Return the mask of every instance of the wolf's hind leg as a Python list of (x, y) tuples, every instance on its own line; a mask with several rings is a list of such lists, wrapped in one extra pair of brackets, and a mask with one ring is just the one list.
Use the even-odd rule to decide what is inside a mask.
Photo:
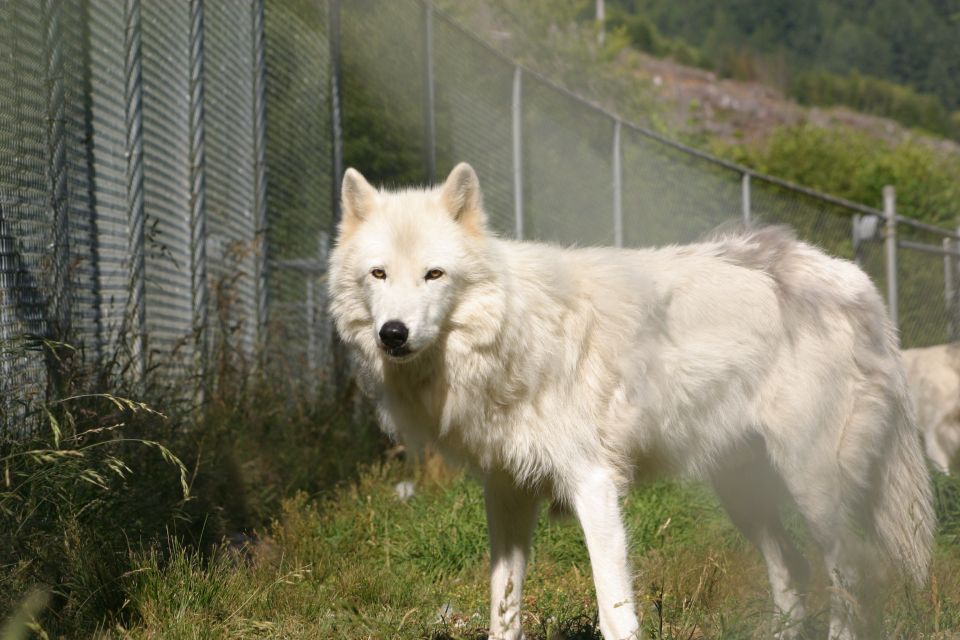
[[(940, 472), (946, 474), (950, 473), (950, 468), (951, 457), (942, 445), (939, 437), (943, 431), (945, 433), (955, 428), (945, 420), (939, 422), (933, 427), (926, 430), (924, 434), (924, 443), (926, 455)], [(957, 449), (954, 445), (953, 450)]]
[(598, 468), (585, 472), (574, 489), (573, 506), (583, 530), (589, 554), (598, 600), (600, 628), (605, 640), (625, 640), (637, 638), (638, 630), (630, 568), (628, 563), (626, 535), (620, 511), (619, 494), (613, 473), (606, 469)]
[(485, 498), (491, 554), (491, 613), (489, 635), (490, 640), (519, 640), (523, 637), (520, 611), (522, 599), (522, 587), (531, 544), (532, 533), (536, 522), (539, 500), (535, 495), (517, 488), (511, 479), (501, 474), (492, 474), (485, 481)]
[(793, 474), (784, 478), (793, 499), (823, 553), (823, 558), (831, 583), (829, 639), (834, 640), (849, 640), (881, 637), (879, 629), (873, 628), (880, 622), (870, 591), (877, 586), (877, 560), (851, 530), (849, 521), (850, 515), (842, 494), (851, 491), (834, 458), (817, 456), (806, 456), (792, 461)]
[(780, 480), (765, 459), (766, 453), (761, 449), (753, 462), (715, 472), (711, 478), (712, 484), (724, 508), (735, 525), (760, 551), (766, 564), (776, 613), (777, 638), (787, 640), (799, 637), (805, 612), (802, 595), (809, 577), (809, 565), (796, 547), (782, 523), (779, 506), (787, 496)]

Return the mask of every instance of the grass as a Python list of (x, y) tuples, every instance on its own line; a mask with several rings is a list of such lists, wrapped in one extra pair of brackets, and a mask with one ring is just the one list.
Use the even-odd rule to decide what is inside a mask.
[[(301, 492), (283, 501), (276, 519), (245, 546), (222, 544), (205, 558), (174, 542), (168, 552), (144, 551), (132, 554), (132, 570), (124, 577), (130, 621), (101, 631), (104, 636), (126, 638), (394, 638), (472, 639), (486, 637), (488, 559), (481, 490), (474, 480), (393, 462), (367, 467), (356, 480), (317, 500)], [(646, 637), (668, 639), (769, 637), (773, 628), (765, 571), (758, 555), (738, 536), (706, 491), (698, 486), (664, 482), (636, 490), (624, 504), (632, 532), (634, 569)], [(530, 640), (599, 638), (588, 558), (576, 523), (543, 515), (535, 538), (532, 565), (525, 592), (524, 627)], [(902, 589), (892, 595), (884, 615), (888, 638), (952, 638), (960, 627), (960, 550), (950, 536), (943, 535), (937, 549), (931, 588), (920, 593)], [(823, 596), (813, 596), (809, 629), (826, 637)], [(395, 483), (412, 478), (418, 485), (414, 497), (402, 502), (393, 491)]]
[[(165, 415), (150, 407), (177, 406), (151, 390), (152, 402), (128, 400), (119, 393), (59, 394), (64, 399), (48, 401), (23, 418), (29, 438), (0, 437), (0, 600), (0, 638), (33, 637), (89, 637), (136, 621), (141, 614), (131, 603), (132, 576), (140, 574), (148, 557), (158, 566), (174, 566), (183, 556), (205, 567), (214, 567), (222, 541), (250, 539), (278, 513), (283, 499), (301, 489), (318, 498), (357, 473), (357, 461), (376, 459), (385, 443), (362, 412), (343, 413), (339, 405), (268, 389), (270, 385), (256, 384), (229, 395), (213, 391), (205, 415), (199, 416), (181, 410)], [(79, 379), (63, 386), (65, 391), (90, 384)]]
[[(28, 443), (2, 443), (0, 545), (0, 638), (329, 638), (472, 639), (486, 637), (489, 562), (481, 489), (474, 479), (448, 471), (435, 457), (418, 464), (403, 460), (375, 430), (369, 413), (352, 403), (335, 404), (283, 394), (257, 383), (240, 394), (212, 394), (208, 412), (197, 420), (185, 415), (164, 416), (142, 403), (95, 395), (51, 404), (39, 423), (47, 427)], [(661, 639), (766, 638), (775, 630), (765, 571), (759, 556), (736, 532), (707, 490), (696, 484), (661, 482), (635, 489), (624, 503), (645, 637)], [(525, 595), (524, 628), (530, 640), (599, 639), (589, 560), (577, 522), (545, 513), (537, 529)], [(960, 480), (938, 476), (935, 483), (941, 527), (930, 586), (922, 591), (898, 588), (886, 599), (885, 634), (897, 638), (952, 638), (960, 632)], [(813, 637), (826, 636), (825, 594), (811, 594), (807, 625)], [(415, 482), (415, 495), (401, 501), (394, 488), (401, 481)], [(820, 570), (814, 585), (825, 586), (826, 578)], [(793, 526), (804, 546), (802, 527)]]

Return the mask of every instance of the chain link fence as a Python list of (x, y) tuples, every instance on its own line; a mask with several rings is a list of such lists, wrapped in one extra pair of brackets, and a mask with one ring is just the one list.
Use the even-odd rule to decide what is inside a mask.
[(895, 212), (893, 200), (881, 211), (801, 188), (691, 149), (595, 106), (506, 58), (424, 0), (248, 0), (235, 2), (110, 0), (5, 0), (0, 8), (0, 435), (17, 438), (52, 391), (50, 345), (69, 344), (91, 370), (111, 369), (144, 384), (167, 385), (194, 403), (229, 376), (263, 368), (279, 382), (316, 390), (342, 373), (325, 307), (325, 264), (337, 216), (337, 189), (344, 165), (354, 164), (375, 182), (389, 185), (437, 181), (461, 159), (472, 163), (480, 176), (492, 225), (499, 235), (582, 245), (650, 246), (697, 240), (723, 224), (785, 223), (835, 255), (858, 260), (887, 295), (906, 347), (934, 344), (958, 338), (958, 233), (921, 224)]

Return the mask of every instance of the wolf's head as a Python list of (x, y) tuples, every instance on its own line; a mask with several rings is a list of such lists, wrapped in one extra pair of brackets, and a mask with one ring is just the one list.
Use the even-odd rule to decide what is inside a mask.
[(477, 268), (477, 255), (487, 243), (486, 222), (477, 175), (467, 163), (460, 163), (451, 173), (442, 186), (429, 190), (413, 189), (398, 191), (376, 190), (354, 169), (347, 169), (342, 184), (342, 215), (337, 242), (330, 264), (331, 308), (341, 336), (371, 356), (377, 355), (396, 363), (412, 360), (429, 348), (448, 330), (460, 296), (481, 275)]

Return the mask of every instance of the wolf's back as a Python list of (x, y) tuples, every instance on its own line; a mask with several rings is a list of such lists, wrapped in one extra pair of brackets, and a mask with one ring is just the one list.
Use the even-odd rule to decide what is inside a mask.
[[(857, 401), (879, 408), (879, 423), (857, 433), (845, 432), (838, 446), (837, 457), (851, 490), (848, 495), (872, 495), (865, 523), (888, 558), (918, 584), (926, 579), (935, 527), (930, 481), (907, 388), (896, 332), (889, 318), (882, 298), (869, 277), (853, 263), (828, 256), (818, 249), (800, 241), (785, 227), (766, 227), (744, 234), (718, 239), (718, 256), (735, 264), (767, 273), (775, 285), (789, 332), (823, 332), (824, 314), (835, 314), (848, 320), (853, 331), (853, 359), (863, 378), (873, 383), (863, 388)], [(853, 504), (850, 511), (860, 511)]]

